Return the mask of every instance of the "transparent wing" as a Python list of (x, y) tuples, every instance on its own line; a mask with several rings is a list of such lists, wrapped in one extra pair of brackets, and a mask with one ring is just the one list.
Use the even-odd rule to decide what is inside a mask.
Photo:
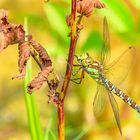
[(111, 105), (115, 118), (118, 128), (122, 136), (122, 134), (120, 122), (119, 111), (117, 103), (114, 97), (113, 98), (113, 94), (108, 90), (107, 89), (108, 93), (107, 91), (109, 99), (109, 100), (111, 104)]
[(132, 65), (133, 66), (135, 58), (135, 49), (134, 47), (130, 47), (122, 53), (119, 57), (110, 64), (104, 68), (104, 72), (106, 77), (107, 78), (117, 86), (121, 84), (124, 81), (128, 74), (131, 69)]
[(110, 58), (110, 37), (109, 32), (108, 25), (106, 17), (104, 17), (103, 26), (103, 43), (101, 51), (101, 60), (100, 60), (102, 65), (106, 64), (106, 62), (108, 62)]
[(95, 116), (96, 117), (100, 116), (102, 113), (104, 109), (106, 97), (105, 92), (106, 92), (104, 86), (103, 86), (99, 84), (98, 83), (96, 93), (94, 98), (93, 105), (93, 112)]

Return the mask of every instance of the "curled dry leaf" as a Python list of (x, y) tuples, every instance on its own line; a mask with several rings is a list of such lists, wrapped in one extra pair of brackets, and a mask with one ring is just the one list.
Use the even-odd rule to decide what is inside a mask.
[(104, 8), (105, 8), (105, 4), (100, 2), (99, 0), (94, 0), (95, 2), (94, 3), (94, 7), (99, 9)]
[(42, 70), (35, 79), (32, 80), (31, 83), (28, 84), (28, 89), (27, 87), (28, 93), (30, 93), (31, 94), (34, 90), (39, 89), (40, 89), (40, 88), (43, 84), (43, 83), (47, 81), (48, 75), (53, 71), (52, 66), (47, 66), (49, 67), (44, 67)]
[(13, 24), (14, 29), (16, 37), (15, 38), (15, 43), (21, 43), (25, 41), (25, 32), (22, 25), (19, 25)]
[(55, 75), (53, 71), (49, 76), (50, 78), (52, 76), (51, 80), (49, 77), (47, 80), (48, 85), (50, 90), (49, 91), (48, 97), (49, 97), (48, 103), (53, 102), (55, 106), (58, 106), (60, 103), (59, 99), (60, 93), (55, 90), (58, 88), (59, 82), (59, 78), (56, 74)]
[(19, 67), (20, 75), (16, 77), (19, 78), (20, 78), (24, 76), (25, 74), (25, 69), (26, 63), (30, 56), (30, 52), (29, 50), (30, 48), (27, 42), (24, 41), (25, 37), (25, 32), (22, 25), (13, 24), (12, 22), (12, 24), (7, 21), (8, 13), (6, 10), (1, 9), (0, 12), (0, 22), (1, 20), (0, 25), (0, 51), (1, 51), (6, 48), (7, 48), (9, 44), (10, 45), (18, 43), (19, 45)]
[(67, 15), (66, 18), (66, 22), (69, 28), (70, 26), (71, 28), (71, 21), (70, 23), (71, 19), (71, 15)]
[(92, 13), (94, 8), (99, 8), (100, 9), (105, 7), (105, 4), (100, 2), (99, 0), (78, 0), (77, 3), (77, 12), (87, 17), (89, 17)]
[(25, 76), (26, 68), (26, 64), (28, 60), (30, 57), (30, 47), (28, 42), (24, 42), (20, 44), (19, 43), (18, 49), (19, 47), (19, 59), (18, 63), (19, 69), (20, 74), (17, 76), (12, 78), (12, 79), (17, 78), (23, 78)]
[(0, 19), (7, 18), (8, 16), (8, 11), (3, 9), (0, 9)]
[(48, 95), (49, 101), (48, 99), (48, 103), (52, 103), (50, 102), (54, 103), (55, 106), (57, 106), (61, 103), (59, 97), (60, 99), (59, 95), (60, 97), (60, 93), (55, 90), (56, 91), (50, 90)]
[(15, 36), (14, 32), (11, 26), (7, 21), (7, 13), (8, 15), (7, 11), (6, 11), (2, 9), (0, 11), (0, 51), (1, 51), (6, 48), (8, 47), (8, 45), (12, 44), (15, 38), (14, 36)]
[(40, 43), (38, 43), (32, 39), (30, 39), (29, 43), (30, 41), (30, 43), (37, 52), (38, 52), (39, 56), (42, 66), (43, 67), (53, 66), (52, 65), (52, 63), (50, 58), (47, 52), (44, 48)]
[(29, 41), (31, 45), (32, 45), (35, 50), (39, 55), (40, 62), (42, 70), (41, 71), (35, 79), (31, 81), (32, 82), (28, 84), (28, 92), (31, 93), (34, 91), (32, 90), (40, 89), (40, 87), (44, 84), (42, 83), (47, 82), (49, 74), (51, 74), (53, 72), (52, 63), (50, 58), (46, 51), (41, 44), (40, 44), (35, 41), (30, 37)]
[(94, 6), (94, 1), (92, 0), (80, 0), (82, 1), (79, 0), (77, 3), (77, 12), (81, 14), (87, 16), (85, 17), (89, 17), (92, 13)]
[[(8, 45), (14, 44), (18, 44), (19, 52), (19, 59), (18, 63), (19, 69), (20, 74), (13, 78), (22, 78), (25, 76), (26, 64), (31, 55), (32, 55), (40, 67), (41, 68), (41, 72), (39, 72), (38, 76), (33, 79), (28, 85), (28, 92), (31, 93), (33, 92), (31, 91), (38, 89), (42, 86), (44, 82), (47, 82), (50, 90), (49, 93), (49, 102), (50, 100), (53, 101), (56, 105), (58, 101), (58, 92), (56, 92), (56, 88), (57, 88), (59, 83), (59, 79), (57, 75), (53, 72), (52, 62), (48, 54), (42, 45), (37, 42), (33, 40), (31, 35), (25, 36), (25, 31), (24, 30), (22, 25), (14, 24), (15, 23), (10, 23), (7, 21), (8, 13), (6, 10), (1, 9), (0, 12), (0, 51), (8, 47)], [(36, 57), (36, 55), (39, 55), (39, 61)], [(25, 37), (29, 40), (27, 41), (25, 41)], [(49, 78), (52, 77), (51, 79)]]
[(10, 45), (23, 42), (23, 41), (25, 37), (25, 33), (22, 26), (21, 25), (13, 24), (12, 24), (7, 21), (8, 13), (8, 12), (2, 9), (1, 11), (0, 9), (0, 51), (1, 51), (6, 48), (9, 46), (7, 45)]
[(7, 46), (13, 44), (14, 38), (14, 32), (9, 31), (7, 32), (0, 32), (0, 51), (1, 51), (6, 48), (9, 47)]

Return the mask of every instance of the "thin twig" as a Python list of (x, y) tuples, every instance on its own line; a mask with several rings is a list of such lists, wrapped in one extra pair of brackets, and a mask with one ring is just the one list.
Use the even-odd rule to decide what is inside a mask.
[(42, 66), (38, 59), (37, 58), (32, 51), (30, 51), (31, 55), (36, 62), (42, 71)]
[(77, 0), (72, 0), (71, 15), (71, 39), (69, 51), (68, 62), (65, 75), (64, 81), (62, 86), (61, 93), (60, 97), (61, 103), (58, 107), (58, 134), (59, 140), (65, 140), (64, 123), (64, 100), (66, 95), (67, 89), (68, 88), (72, 70), (71, 67), (72, 69), (74, 59), (74, 55), (76, 46), (77, 39), (76, 34), (76, 14), (77, 10), (76, 3)]
[(71, 38), (69, 52), (68, 58), (68, 62), (67, 66), (64, 80), (63, 85), (61, 91), (61, 98), (63, 101), (66, 95), (67, 89), (69, 84), (69, 80), (71, 75), (73, 65), (74, 57), (75, 50), (76, 46), (77, 39), (76, 32), (76, 0), (72, 0), (72, 4), (71, 19)]
[(81, 24), (80, 23), (84, 15), (82, 13), (81, 15), (80, 13), (79, 18), (77, 22), (77, 24)]

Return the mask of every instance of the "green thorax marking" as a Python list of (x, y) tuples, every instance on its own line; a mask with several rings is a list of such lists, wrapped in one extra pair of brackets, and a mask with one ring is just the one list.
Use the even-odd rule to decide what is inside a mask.
[[(102, 81), (100, 77), (101, 73), (99, 69), (101, 68), (95, 67), (94, 68), (94, 64), (93, 62), (92, 67), (88, 67), (83, 69), (90, 75), (91, 79), (92, 78), (98, 83), (102, 84)], [(97, 64), (97, 62), (94, 63)]]
[(103, 68), (101, 64), (100, 66), (100, 63), (96, 61), (94, 61), (92, 57), (90, 57), (88, 53), (84, 53), (86, 54), (78, 55), (76, 56), (78, 64), (82, 66), (83, 70), (87, 72), (95, 81), (101, 84), (103, 83), (100, 77), (100, 76), (102, 73)]

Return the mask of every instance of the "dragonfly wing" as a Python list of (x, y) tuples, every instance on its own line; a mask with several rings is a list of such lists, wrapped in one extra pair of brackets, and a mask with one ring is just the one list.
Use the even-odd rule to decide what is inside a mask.
[(106, 64), (106, 62), (108, 62), (110, 58), (110, 37), (109, 32), (108, 25), (106, 17), (104, 17), (103, 26), (103, 44), (101, 50), (101, 60), (100, 60), (102, 65)]
[(111, 92), (108, 90), (107, 91), (108, 95), (110, 103), (111, 103), (111, 105), (115, 118), (118, 128), (122, 136), (122, 132), (120, 122), (119, 111), (117, 103)]
[(104, 72), (106, 77), (117, 86), (121, 84), (124, 81), (128, 74), (131, 69), (132, 65), (134, 64), (135, 56), (135, 49), (134, 47), (130, 47), (122, 53), (119, 57), (110, 64), (104, 68)]
[(96, 93), (94, 98), (93, 105), (93, 112), (95, 116), (96, 117), (100, 116), (102, 113), (104, 109), (105, 103), (106, 98), (105, 93), (106, 92), (104, 86), (103, 86), (99, 84), (98, 83)]

